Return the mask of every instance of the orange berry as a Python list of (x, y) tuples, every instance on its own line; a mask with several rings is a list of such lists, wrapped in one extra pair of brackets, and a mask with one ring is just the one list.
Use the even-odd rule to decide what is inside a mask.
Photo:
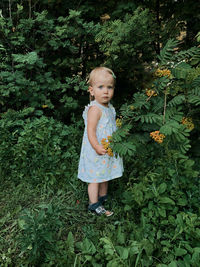
[(155, 132), (151, 132), (150, 135), (152, 138), (153, 139), (158, 143), (162, 143), (164, 138), (165, 138), (165, 135), (164, 134), (160, 134), (160, 132), (158, 131), (153, 131)]
[(112, 140), (112, 136), (107, 136), (107, 139), (105, 138), (104, 137), (101, 141), (101, 143), (106, 151), (108, 152), (106, 153), (110, 156), (113, 156), (113, 152), (111, 148), (110, 147), (110, 143)]

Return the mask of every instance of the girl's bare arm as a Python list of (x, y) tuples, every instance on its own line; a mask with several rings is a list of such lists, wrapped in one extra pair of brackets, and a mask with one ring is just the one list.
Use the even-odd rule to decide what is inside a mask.
[(102, 155), (106, 154), (106, 150), (104, 149), (102, 145), (99, 144), (97, 139), (96, 132), (96, 128), (99, 120), (101, 116), (101, 111), (98, 107), (94, 106), (93, 106), (89, 109), (87, 119), (87, 132), (89, 141), (92, 146), (96, 152), (97, 154)]

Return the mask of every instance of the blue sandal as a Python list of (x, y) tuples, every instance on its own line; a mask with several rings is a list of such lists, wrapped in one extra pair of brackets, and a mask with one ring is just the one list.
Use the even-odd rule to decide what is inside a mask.
[(98, 197), (98, 201), (102, 204), (103, 204), (107, 201), (108, 197), (107, 193), (106, 195), (102, 196), (100, 196)]
[(109, 217), (113, 215), (113, 212), (106, 210), (103, 205), (102, 206), (100, 201), (97, 202), (92, 204), (91, 203), (88, 207), (88, 210), (96, 214), (97, 215), (107, 215), (105, 216)]

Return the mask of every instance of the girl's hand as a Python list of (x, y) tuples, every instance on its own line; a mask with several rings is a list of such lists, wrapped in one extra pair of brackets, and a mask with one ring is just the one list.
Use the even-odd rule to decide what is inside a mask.
[(102, 145), (96, 145), (95, 148), (96, 153), (100, 155), (105, 155), (107, 152), (103, 147)]

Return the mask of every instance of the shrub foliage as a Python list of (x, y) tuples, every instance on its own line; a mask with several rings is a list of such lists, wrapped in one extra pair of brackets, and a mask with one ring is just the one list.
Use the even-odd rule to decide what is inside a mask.
[[(98, 267), (133, 266), (179, 267), (200, 265), (199, 175), (199, 151), (200, 61), (199, 36), (198, 31), (199, 15), (193, 1), (120, 1), (105, 0), (101, 1), (31, 1), (5, 0), (0, 3), (0, 171), (1, 188), (0, 193), (0, 221), (2, 225), (0, 245), (0, 265), (5, 266), (90, 266)], [(87, 77), (91, 69), (100, 65), (104, 65), (112, 68), (117, 76), (117, 85), (113, 101), (118, 113), (117, 125), (119, 129), (113, 134), (110, 145), (114, 153), (118, 153), (123, 157), (125, 169), (124, 177), (112, 183), (110, 187), (111, 203), (115, 214), (111, 219), (89, 217), (85, 210), (87, 203), (85, 186), (77, 179), (77, 171), (81, 141), (84, 124), (81, 115), (84, 107), (88, 102)]]

